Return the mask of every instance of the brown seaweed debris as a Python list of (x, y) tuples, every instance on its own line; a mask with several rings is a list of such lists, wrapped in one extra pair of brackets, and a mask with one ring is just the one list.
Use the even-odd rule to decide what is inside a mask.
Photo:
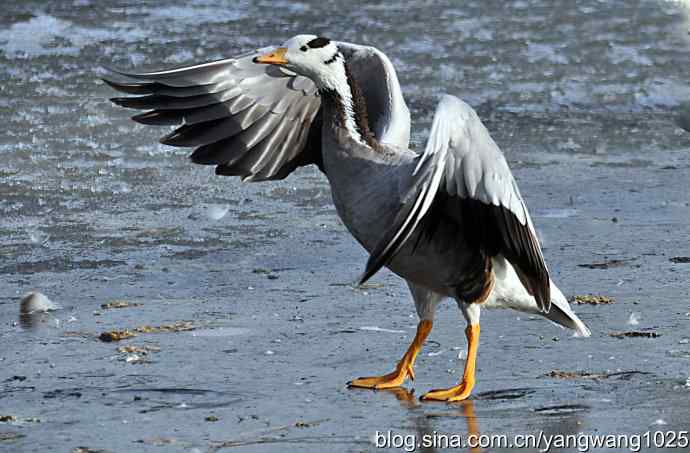
[(150, 326), (148, 325), (135, 328), (134, 331), (138, 333), (157, 333), (178, 332), (195, 330), (196, 326), (190, 321), (179, 321), (172, 324), (165, 324), (158, 326)]
[(99, 339), (104, 342), (115, 342), (134, 337), (137, 335), (129, 330), (115, 330), (111, 331), (104, 332), (100, 334)]
[(603, 305), (614, 304), (615, 300), (610, 297), (602, 295), (577, 295), (573, 298), (572, 302), (576, 304), (599, 305)]
[(117, 348), (117, 352), (122, 353), (143, 354), (147, 354), (151, 352), (159, 352), (160, 348), (156, 346), (142, 346), (129, 345), (125, 346), (121, 346)]
[(196, 326), (190, 321), (179, 321), (172, 324), (165, 324), (158, 326), (154, 326), (146, 325), (137, 327), (130, 331), (126, 329), (122, 330), (115, 330), (101, 333), (99, 339), (104, 342), (114, 342), (137, 336), (137, 334), (164, 333), (190, 331), (196, 329)]
[(542, 377), (571, 380), (578, 379), (605, 380), (603, 379), (615, 378), (628, 379), (635, 375), (647, 375), (652, 373), (637, 371), (628, 371), (609, 373), (593, 373), (582, 371), (570, 371), (554, 370), (542, 376)]
[(156, 446), (174, 445), (179, 442), (177, 438), (171, 437), (165, 437), (158, 436), (154, 437), (142, 439), (139, 439), (134, 442), (138, 443), (151, 445)]
[(121, 361), (133, 364), (152, 363), (149, 359), (149, 354), (156, 352), (160, 352), (161, 348), (157, 346), (140, 346), (128, 345), (126, 346), (120, 346), (116, 351), (123, 355), (120, 358)]
[(152, 353), (159, 352), (160, 348), (156, 346), (143, 346), (128, 345), (116, 348), (118, 353), (122, 354), (119, 360), (132, 364), (141, 364), (152, 363), (148, 356)]
[(658, 333), (653, 331), (630, 331), (626, 332), (614, 332), (609, 334), (609, 336), (620, 339), (627, 338), (656, 338), (662, 335)]
[(87, 447), (79, 446), (81, 447), (76, 447), (70, 452), (73, 453), (110, 453), (110, 450), (100, 449), (96, 449)]
[(115, 300), (110, 302), (103, 304), (102, 303), (100, 307), (103, 309), (114, 309), (134, 307), (138, 307), (144, 305), (140, 303), (131, 303), (127, 301), (123, 300)]
[(298, 428), (308, 428), (315, 427), (326, 421), (328, 421), (331, 419), (321, 419), (323, 420), (307, 421), (299, 420), (294, 423), (294, 426)]

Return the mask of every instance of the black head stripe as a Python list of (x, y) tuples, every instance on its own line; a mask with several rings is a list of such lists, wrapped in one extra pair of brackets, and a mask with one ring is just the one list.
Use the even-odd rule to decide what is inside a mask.
[(326, 38), (322, 37), (318, 37), (306, 43), (308, 44), (306, 45), (311, 48), (320, 48), (325, 46), (329, 44), (330, 40)]
[(341, 56), (340, 53), (336, 53), (329, 59), (325, 61), (324, 60), (324, 64), (328, 65), (333, 63), (337, 61), (338, 57)]

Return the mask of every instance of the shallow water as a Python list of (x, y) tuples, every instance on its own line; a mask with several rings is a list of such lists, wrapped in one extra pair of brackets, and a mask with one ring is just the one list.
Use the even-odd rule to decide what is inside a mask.
[[(111, 0), (7, 4), (0, 15), (0, 161), (0, 415), (15, 415), (17, 420), (0, 424), (0, 451), (69, 451), (80, 446), (111, 451), (204, 451), (242, 447), (240, 451), (376, 451), (371, 439), (376, 430), (403, 433), (632, 433), (687, 429), (690, 416), (690, 307), (687, 301), (690, 243), (688, 194), (690, 135), (674, 123), (690, 96), (686, 70), (690, 64), (689, 9), (680, 1), (603, 2), (483, 1), (398, 4), (355, 2), (237, 2), (191, 1), (177, 8), (152, 0), (133, 6)], [(603, 294), (616, 299), (613, 305), (574, 307), (594, 333), (592, 339), (578, 339), (542, 320), (514, 312), (485, 312), (476, 397), (465, 405), (421, 404), (405, 393), (346, 390), (344, 383), (353, 377), (389, 371), (414, 334), (414, 310), (404, 283), (386, 271), (368, 289), (351, 288), (367, 257), (336, 218), (325, 178), (310, 167), (279, 183), (244, 184), (187, 162), (188, 151), (156, 144), (164, 130), (136, 125), (106, 99), (114, 93), (97, 80), (104, 67), (155, 68), (213, 59), (272, 44), (304, 31), (378, 46), (394, 60), (414, 118), (414, 143), (421, 148), (440, 92), (459, 94), (476, 108), (507, 155), (541, 235), (550, 269), (566, 294)], [(453, 304), (445, 304), (417, 367), (416, 394), (454, 383), (463, 367), (464, 323)], [(197, 330), (147, 333), (116, 343), (98, 341), (100, 332), (183, 322)], [(37, 288), (65, 308), (19, 319), (19, 298)], [(566, 379), (544, 377), (553, 370), (594, 373), (605, 377)], [(613, 338), (610, 333), (633, 330), (657, 332), (658, 338)], [(129, 301), (130, 307), (103, 309), (101, 305), (116, 300)], [(627, 324), (634, 311), (639, 325)], [(141, 349), (117, 352), (127, 344)]]

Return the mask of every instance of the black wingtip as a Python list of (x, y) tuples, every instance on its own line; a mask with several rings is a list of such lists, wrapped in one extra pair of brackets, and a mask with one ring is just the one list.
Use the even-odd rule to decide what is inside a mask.
[(112, 88), (120, 92), (128, 94), (139, 95), (149, 95), (154, 93), (156, 85), (155, 83), (143, 82), (128, 82), (116, 81), (103, 77), (100, 79), (106, 84)]
[(551, 308), (550, 289), (550, 280), (547, 276), (546, 284), (542, 284), (535, 288), (527, 288), (529, 293), (534, 297), (538, 307), (540, 311), (546, 314), (550, 312)]
[(123, 107), (127, 108), (128, 104), (129, 98), (118, 97), (114, 97), (109, 99), (111, 102), (121, 107)]
[(180, 135), (179, 129), (176, 129), (176, 130), (170, 133), (165, 135), (159, 139), (159, 143), (170, 146), (180, 146), (177, 142), (176, 140), (180, 138), (181, 133)]
[(158, 126), (174, 126), (179, 125), (182, 121), (181, 115), (174, 111), (163, 111), (154, 110), (135, 115), (130, 118), (139, 124)]
[(384, 266), (384, 263), (379, 254), (371, 254), (366, 264), (365, 270), (362, 274), (357, 281), (357, 286), (362, 286)]
[[(211, 166), (212, 165), (219, 165), (219, 163), (217, 162), (211, 162), (207, 160), (203, 160), (195, 158), (193, 153), (192, 154), (188, 156), (189, 161), (194, 164)], [(215, 173), (217, 176), (218, 174), (218, 169), (216, 166)]]
[(548, 287), (547, 287), (542, 296), (542, 308), (543, 312), (547, 314), (550, 312), (551, 308), (550, 292), (550, 288)]

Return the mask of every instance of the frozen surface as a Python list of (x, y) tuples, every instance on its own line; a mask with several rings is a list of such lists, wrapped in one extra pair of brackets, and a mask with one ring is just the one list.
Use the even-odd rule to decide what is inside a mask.
[[(687, 429), (690, 412), (689, 220), (690, 136), (673, 122), (690, 99), (688, 11), (683, 1), (564, 1), (556, 8), (551, 1), (394, 3), (189, 1), (172, 8), (158, 2), (81, 1), (67, 2), (4, 2), (0, 16), (0, 307), (0, 414), (17, 418), (0, 424), (0, 451), (69, 451), (80, 446), (116, 452), (139, 451), (246, 451), (376, 451), (370, 440), (376, 430), (404, 433), (619, 433)], [(564, 293), (607, 295), (617, 302), (611, 305), (579, 305), (574, 308), (593, 331), (592, 339), (578, 339), (541, 319), (514, 312), (484, 312), (476, 397), (465, 405), (421, 404), (404, 392), (349, 391), (344, 384), (353, 377), (390, 371), (414, 334), (413, 304), (401, 279), (384, 272), (366, 289), (351, 288), (367, 257), (336, 218), (325, 177), (309, 167), (281, 182), (250, 185), (212, 175), (211, 169), (188, 164), (186, 151), (156, 144), (164, 130), (136, 125), (106, 99), (114, 94), (96, 79), (104, 67), (149, 69), (214, 59), (273, 44), (304, 31), (378, 46), (394, 60), (414, 119), (414, 143), (422, 147), (438, 95), (445, 91), (459, 95), (475, 106), (509, 159), (542, 238), (548, 264)], [(462, 316), (450, 302), (439, 309), (437, 324), (417, 364), (416, 394), (454, 383), (462, 370), (465, 345)], [(43, 292), (63, 309), (19, 318), (19, 299), (32, 289)], [(101, 332), (127, 329), (138, 335), (115, 343), (99, 342)], [(609, 336), (629, 331), (658, 333), (656, 338)], [(553, 370), (581, 374), (573, 378), (544, 377)]]

